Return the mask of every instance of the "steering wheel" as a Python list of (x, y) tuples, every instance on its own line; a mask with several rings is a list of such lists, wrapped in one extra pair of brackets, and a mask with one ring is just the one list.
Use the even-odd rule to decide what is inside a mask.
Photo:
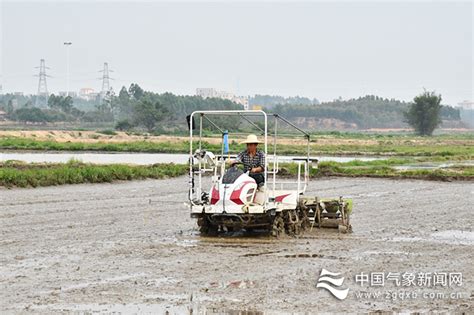
[(235, 167), (237, 165), (242, 165), (246, 168), (247, 168), (249, 173), (251, 173), (250, 171), (253, 167), (250, 165), (240, 160), (235, 160), (231, 165), (231, 167)]

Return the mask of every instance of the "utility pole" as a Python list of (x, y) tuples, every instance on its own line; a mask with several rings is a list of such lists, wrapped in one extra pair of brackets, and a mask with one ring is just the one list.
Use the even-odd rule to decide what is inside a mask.
[(69, 49), (72, 44), (72, 42), (64, 42), (64, 44), (66, 47), (66, 60), (67, 66), (66, 83), (67, 87), (66, 90), (66, 96), (69, 96), (69, 92), (70, 88), (69, 84), (70, 84), (69, 80), (70, 68), (70, 54)]
[(50, 69), (49, 68), (45, 66), (45, 60), (41, 58), (40, 62), (40, 66), (35, 68), (39, 68), (39, 75), (35, 75), (39, 77), (37, 96), (35, 102), (36, 107), (37, 106), (46, 106), (48, 101), (49, 94), (48, 93), (46, 77), (49, 77), (46, 73), (46, 69)]

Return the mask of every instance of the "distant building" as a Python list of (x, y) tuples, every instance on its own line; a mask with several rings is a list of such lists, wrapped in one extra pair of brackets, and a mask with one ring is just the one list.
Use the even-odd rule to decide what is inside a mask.
[(217, 91), (213, 88), (197, 88), (196, 90), (196, 94), (197, 96), (201, 96), (203, 98), (212, 98), (217, 97)]
[(223, 99), (232, 100), (236, 97), (235, 96), (232, 92), (222, 91), (217, 91), (217, 97)]
[(458, 103), (458, 106), (464, 109), (474, 109), (474, 101), (463, 100), (465, 101)]
[(7, 120), (7, 113), (5, 111), (1, 110), (0, 111), (0, 121), (4, 121)]
[(460, 114), (461, 120), (471, 128), (474, 128), (474, 102), (472, 101), (465, 100), (462, 102), (458, 103), (458, 107), (460, 110)]
[(205, 99), (206, 98), (217, 98), (229, 100), (238, 104), (242, 105), (245, 110), (249, 110), (249, 101), (248, 97), (242, 96), (237, 96), (231, 92), (225, 91), (219, 91), (213, 88), (197, 88), (196, 91), (196, 95), (201, 97)]
[(244, 96), (235, 96), (232, 100), (236, 103), (242, 105), (244, 108), (244, 110), (249, 110), (249, 98)]
[(79, 98), (83, 99), (88, 101), (93, 100), (97, 98), (98, 94), (93, 88), (81, 88), (79, 92)]

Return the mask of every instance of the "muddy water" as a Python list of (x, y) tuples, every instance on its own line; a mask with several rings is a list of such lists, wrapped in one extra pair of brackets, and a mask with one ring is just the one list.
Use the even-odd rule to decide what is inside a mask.
[[(189, 155), (185, 154), (171, 154), (149, 153), (98, 153), (76, 152), (62, 152), (50, 153), (28, 152), (0, 152), (0, 161), (16, 160), (31, 163), (66, 163), (72, 159), (81, 161), (85, 163), (106, 164), (127, 164), (148, 165), (158, 163), (171, 163), (184, 164), (188, 162)], [(350, 162), (354, 160), (369, 161), (379, 159), (378, 157), (362, 157), (358, 156), (350, 157), (325, 156), (317, 158), (321, 161)], [(278, 156), (282, 160), (294, 158), (289, 156)]]
[[(328, 179), (311, 182), (309, 192), (323, 196), (347, 196), (353, 198), (355, 206), (352, 218), (354, 233), (345, 235), (333, 230), (314, 230), (298, 238), (272, 239), (263, 233), (249, 234), (236, 233), (214, 237), (200, 237), (185, 205), (187, 179), (183, 177), (169, 180), (129, 182), (115, 184), (77, 185), (31, 189), (0, 189), (0, 312), (85, 313), (107, 313), (232, 314), (247, 314), (240, 311), (251, 311), (256, 314), (373, 311), (383, 310), (401, 312), (414, 311), (473, 312), (474, 272), (472, 264), (474, 257), (472, 204), (474, 200), (473, 185), (422, 181), (400, 181), (373, 179)], [(355, 282), (355, 275), (369, 272), (461, 272), (464, 280), (460, 287), (397, 287), (390, 283), (381, 288)], [(336, 300), (328, 291), (315, 286), (322, 267), (345, 277), (342, 287), (350, 289), (344, 301)], [(361, 292), (375, 292), (379, 290), (397, 292), (402, 290), (421, 293), (417, 298), (366, 298), (358, 296)], [(433, 298), (420, 296), (424, 292), (447, 294), (447, 298)], [(458, 298), (449, 297), (450, 293), (460, 293)]]

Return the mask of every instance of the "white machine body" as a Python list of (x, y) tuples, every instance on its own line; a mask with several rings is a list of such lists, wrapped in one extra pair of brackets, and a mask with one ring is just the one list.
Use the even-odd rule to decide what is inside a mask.
[[(209, 202), (201, 205), (191, 205), (191, 213), (210, 214), (227, 214), (264, 213), (269, 210), (281, 211), (291, 209), (295, 209), (298, 201), (298, 193), (294, 190), (274, 190), (268, 189), (264, 186), (258, 188), (254, 179), (246, 173), (234, 168), (230, 168), (223, 176), (213, 182), (208, 195)], [(269, 200), (265, 204), (265, 198)]]

